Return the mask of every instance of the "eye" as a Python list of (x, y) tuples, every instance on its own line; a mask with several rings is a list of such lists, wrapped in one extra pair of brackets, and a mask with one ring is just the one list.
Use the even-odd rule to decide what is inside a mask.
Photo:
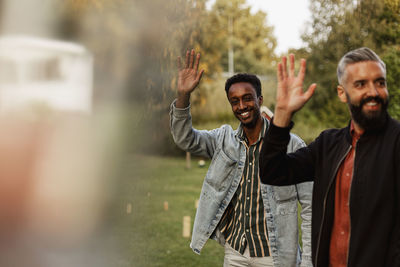
[(253, 97), (251, 96), (244, 96), (243, 100), (247, 102), (253, 101)]
[(239, 102), (239, 100), (235, 99), (231, 99), (230, 102), (231, 105), (237, 105)]
[(386, 87), (386, 80), (382, 80), (384, 79), (376, 81), (377, 86), (382, 87)]
[(365, 86), (366, 82), (364, 81), (357, 81), (354, 83), (354, 87), (357, 88), (363, 88)]

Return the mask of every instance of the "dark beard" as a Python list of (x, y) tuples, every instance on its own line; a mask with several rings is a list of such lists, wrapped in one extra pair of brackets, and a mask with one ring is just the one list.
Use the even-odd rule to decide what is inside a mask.
[[(379, 97), (369, 97), (361, 100), (359, 106), (353, 105), (349, 100), (348, 105), (351, 112), (352, 118), (360, 127), (366, 131), (373, 131), (382, 128), (385, 123), (387, 115), (387, 108), (389, 99), (385, 100)], [(381, 104), (381, 110), (371, 114), (367, 114), (363, 113), (362, 109), (363, 105), (372, 100), (375, 100), (376, 102)]]
[(248, 123), (242, 123), (243, 125), (243, 127), (245, 127), (249, 129), (251, 129), (255, 128), (256, 124), (257, 126), (257, 121), (258, 121), (261, 115), (259, 112), (257, 113), (255, 113), (254, 119)]

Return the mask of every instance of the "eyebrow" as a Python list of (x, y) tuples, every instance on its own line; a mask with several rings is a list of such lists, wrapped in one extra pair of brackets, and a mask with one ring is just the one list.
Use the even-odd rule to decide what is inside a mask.
[[(245, 93), (242, 97), (243, 98), (244, 97), (251, 96), (252, 98), (252, 94), (250, 93), (246, 94)], [(236, 96), (234, 96), (232, 97), (227, 99), (239, 99), (240, 97)]]
[(386, 78), (384, 77), (380, 77), (374, 80), (375, 81), (383, 81), (381, 80), (386, 81)]
[[(379, 81), (386, 81), (386, 78), (384, 77), (379, 77), (373, 80), (374, 82)], [(359, 79), (361, 80), (357, 80), (352, 83), (354, 84), (368, 81), (368, 79)]]
[(353, 82), (353, 84), (365, 82), (368, 80), (366, 79), (359, 79), (361, 80), (357, 80)]
[(250, 96), (252, 97), (253, 95), (250, 93), (243, 95), (243, 97)]

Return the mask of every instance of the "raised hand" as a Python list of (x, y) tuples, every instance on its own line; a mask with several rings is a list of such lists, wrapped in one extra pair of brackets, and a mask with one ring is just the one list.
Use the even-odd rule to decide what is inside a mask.
[(190, 52), (189, 49), (186, 53), (185, 64), (183, 67), (180, 56), (177, 63), (179, 72), (178, 75), (178, 96), (176, 104), (176, 108), (183, 108), (188, 106), (189, 104), (190, 95), (197, 86), (198, 85), (203, 74), (204, 70), (198, 70), (200, 59), (200, 55), (198, 52), (195, 56), (195, 51), (192, 49)]
[(306, 68), (306, 61), (301, 58), (300, 64), (300, 68), (297, 76), (295, 76), (294, 65), (294, 56), (292, 53), (289, 57), (289, 72), (287, 72), (287, 58), (283, 56), (282, 62), (278, 64), (277, 73), (278, 85), (274, 120), (274, 124), (281, 127), (285, 127), (288, 126), (294, 113), (303, 107), (313, 94), (317, 85), (315, 84), (310, 85), (306, 92), (303, 91), (303, 84)]

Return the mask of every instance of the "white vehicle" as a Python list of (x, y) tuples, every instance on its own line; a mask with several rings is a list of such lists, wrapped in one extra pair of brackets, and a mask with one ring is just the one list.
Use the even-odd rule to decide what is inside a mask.
[(29, 37), (19, 36), (9, 36), (7, 37), (0, 37), (0, 112), (4, 112), (25, 109), (37, 104), (46, 106), (54, 110), (69, 111), (74, 111), (90, 113), (92, 108), (93, 57), (83, 46), (74, 43)]

